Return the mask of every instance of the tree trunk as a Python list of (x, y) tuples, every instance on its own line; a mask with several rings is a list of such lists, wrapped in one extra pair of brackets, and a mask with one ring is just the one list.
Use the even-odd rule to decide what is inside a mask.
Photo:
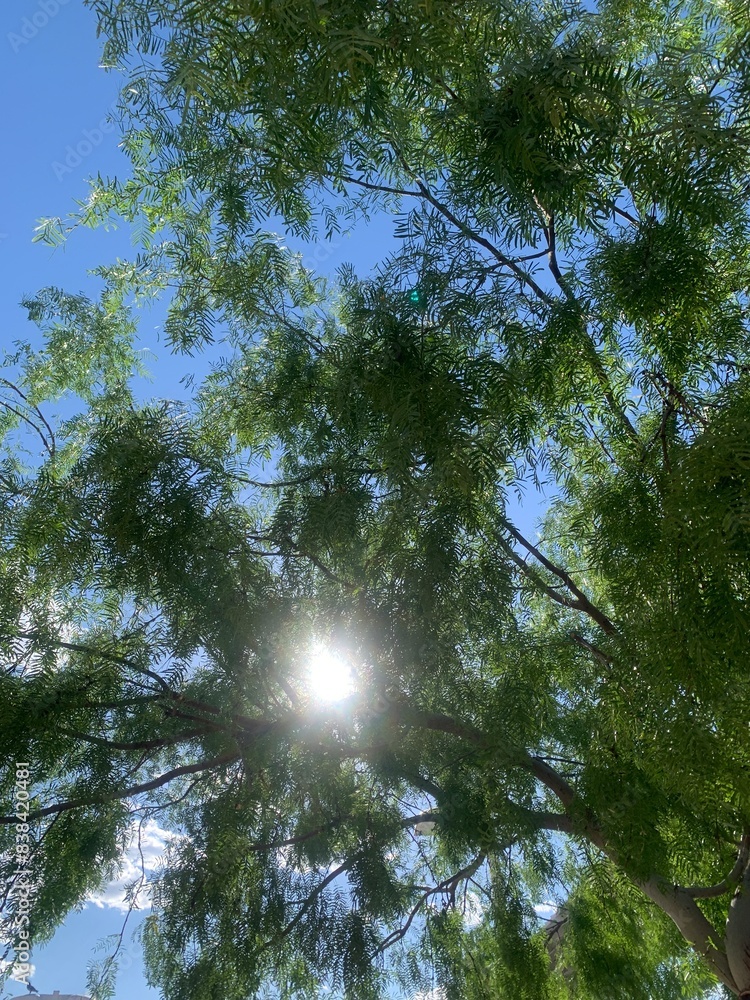
[(750, 996), (750, 868), (747, 868), (737, 891), (730, 904), (725, 937), (728, 963), (740, 997)]
[[(703, 956), (718, 979), (734, 993), (740, 996), (742, 991), (738, 988), (733, 969), (730, 965), (721, 936), (702, 912), (692, 896), (685, 889), (672, 885), (653, 875), (648, 881), (637, 883), (644, 893), (672, 919), (684, 937), (699, 954)], [(750, 910), (746, 910), (745, 923), (750, 919)]]
[[(683, 888), (672, 884), (657, 875), (653, 875), (647, 880), (633, 879), (634, 883), (674, 922), (682, 935), (695, 951), (703, 957), (716, 977), (735, 995), (742, 996), (745, 989), (750, 990), (750, 985), (739, 989), (727, 955), (729, 944), (705, 916), (691, 894)], [(738, 972), (745, 968), (745, 975), (750, 976), (750, 966), (746, 964), (748, 960), (746, 945), (750, 940), (750, 892), (743, 895), (744, 907), (734, 918), (736, 929), (733, 933), (739, 943), (732, 948), (739, 957)], [(598, 828), (592, 825), (587, 832), (589, 837), (619, 869), (627, 872), (616, 852), (609, 846)], [(750, 877), (750, 867), (745, 877)], [(730, 920), (733, 919), (730, 907)]]

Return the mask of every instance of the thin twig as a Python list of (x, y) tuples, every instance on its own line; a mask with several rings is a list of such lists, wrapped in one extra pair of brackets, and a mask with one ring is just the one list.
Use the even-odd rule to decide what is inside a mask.
[(404, 169), (413, 179), (417, 185), (422, 196), (428, 202), (466, 237), (484, 248), (499, 262), (506, 267), (524, 284), (528, 285), (541, 301), (548, 305), (553, 304), (554, 299), (537, 284), (530, 274), (503, 253), (490, 241), (478, 233), (454, 214), (448, 206), (441, 202), (431, 191), (427, 185), (409, 166), (400, 150), (392, 143), (394, 151)]
[[(503, 525), (510, 535), (514, 538), (546, 569), (560, 580), (576, 600), (568, 601), (557, 594), (553, 599), (571, 608), (582, 611), (590, 617), (609, 635), (617, 635), (617, 629), (609, 618), (597, 607), (590, 600), (584, 592), (580, 589), (567, 571), (551, 562), (541, 551), (522, 535), (509, 521), (505, 520)], [(526, 567), (525, 561), (520, 560), (521, 569)]]
[(452, 876), (425, 891), (411, 911), (405, 924), (394, 931), (381, 941), (375, 951), (375, 955), (380, 954), (403, 938), (406, 934), (421, 908), (430, 897), (437, 894), (448, 894), (454, 897), (456, 889), (460, 882), (471, 878), (483, 864), (487, 856), (481, 852), (470, 864)]

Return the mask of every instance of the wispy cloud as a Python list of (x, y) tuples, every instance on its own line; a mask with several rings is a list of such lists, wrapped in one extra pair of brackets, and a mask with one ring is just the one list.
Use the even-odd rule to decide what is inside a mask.
[(539, 917), (544, 920), (548, 920), (557, 912), (558, 908), (556, 904), (549, 902), (548, 902), (534, 906), (534, 910)]
[(108, 908), (126, 912), (130, 907), (129, 895), (133, 890), (133, 885), (138, 887), (135, 902), (139, 908), (148, 907), (150, 903), (149, 883), (163, 856), (168, 843), (175, 839), (175, 835), (163, 829), (154, 821), (146, 821), (142, 826), (136, 822), (132, 827), (129, 847), (123, 859), (120, 875), (101, 890), (91, 895), (87, 901), (101, 908)]
[[(23, 982), (26, 986), (27, 981), (33, 978), (36, 971), (36, 967), (32, 962), (24, 965), (22, 974), (24, 978), (16, 980), (11, 973), (10, 979), (17, 982)], [(13, 961), (5, 959), (0, 959), (0, 974), (4, 974), (9, 969), (13, 968), (18, 964)]]

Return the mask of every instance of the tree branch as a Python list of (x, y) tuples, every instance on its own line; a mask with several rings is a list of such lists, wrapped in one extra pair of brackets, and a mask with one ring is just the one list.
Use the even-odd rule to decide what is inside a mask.
[(49, 434), (49, 440), (41, 430), (27, 415), (1, 400), (2, 404), (30, 425), (38, 434), (52, 459), (55, 455), (55, 435), (52, 428), (37, 405), (29, 403), (28, 398), (16, 384), (6, 379), (0, 377), (0, 384), (5, 386), (18, 395), (25, 405), (34, 412), (41, 421)]
[[(283, 840), (264, 842), (252, 845), (247, 849), (252, 853), (263, 852), (290, 846), (295, 846), (313, 839), (330, 830), (334, 829), (342, 823), (351, 818), (350, 816), (340, 816), (305, 833), (296, 835)], [(420, 822), (435, 820), (439, 814), (435, 812), (426, 812), (406, 817), (401, 820), (399, 825), (404, 828), (413, 826)]]
[(421, 180), (417, 178), (417, 183), (424, 198), (434, 207), (466, 237), (486, 249), (500, 263), (511, 271), (521, 282), (529, 287), (541, 301), (548, 305), (552, 305), (554, 298), (544, 291), (528, 272), (504, 254), (492, 243), (460, 219), (444, 204), (435, 197)]
[(599, 662), (608, 669), (613, 664), (613, 658), (600, 649), (595, 645), (577, 633), (572, 633), (571, 637), (574, 642), (589, 653)]
[(750, 862), (750, 830), (746, 830), (741, 840), (735, 864), (729, 874), (720, 882), (710, 886), (702, 887), (677, 887), (682, 891), (694, 898), (711, 898), (721, 896), (735, 889), (742, 879), (742, 877)]
[(39, 633), (34, 632), (30, 633), (19, 633), (19, 638), (32, 641), (41, 639), (46, 644), (57, 648), (99, 657), (126, 667), (155, 681), (166, 694), (177, 696), (162, 677), (153, 671), (136, 663), (127, 657), (96, 647), (89, 646), (84, 644), (43, 637)]
[[(165, 696), (182, 707), (194, 709), (212, 716), (217, 721), (212, 724), (209, 720), (174, 709), (170, 710), (170, 714), (213, 727), (218, 730), (225, 728), (219, 718), (222, 714), (221, 709), (207, 703), (198, 701), (172, 689), (160, 675), (148, 668), (144, 667), (125, 657), (100, 648), (79, 643), (73, 643), (48, 638), (47, 643), (56, 647), (86, 654), (95, 657), (99, 657), (120, 664), (157, 682), (163, 694), (155, 697)], [(274, 720), (258, 719), (235, 713), (228, 717), (232, 722), (247, 732), (266, 731), (277, 724)], [(31, 640), (42, 638), (38, 633), (20, 633), (18, 637)]]
[(291, 933), (294, 928), (309, 910), (317, 898), (325, 889), (331, 883), (340, 875), (353, 866), (355, 858), (352, 858), (339, 866), (327, 875), (306, 899), (293, 919), (272, 939), (264, 943), (259, 950), (261, 952), (279, 943)]
[[(239, 759), (239, 755), (233, 751), (210, 759), (176, 768), (146, 782), (87, 798), (81, 798), (55, 804), (29, 813), (28, 820), (34, 820), (72, 810), (126, 798), (159, 788), (177, 778), (186, 775), (208, 770)], [(17, 822), (16, 816), (0, 816), (0, 824), (11, 824)]]
[[(593, 619), (607, 635), (618, 635), (617, 629), (610, 619), (598, 608), (594, 605), (566, 571), (553, 563), (535, 546), (516, 529), (510, 521), (504, 520), (503, 525), (510, 535), (514, 538), (546, 569), (560, 580), (576, 600), (571, 601), (564, 598), (551, 588), (546, 588), (548, 596), (560, 603), (575, 610), (579, 610)], [(519, 557), (516, 563), (525, 573), (527, 568), (526, 563)], [(513, 549), (507, 546), (506, 551), (513, 553)]]
[(718, 979), (735, 994), (737, 990), (722, 943), (722, 937), (698, 907), (695, 901), (689, 893), (677, 886), (671, 885), (656, 875), (645, 881), (634, 880), (648, 898), (669, 916), (695, 951), (703, 957)]
[(449, 894), (455, 897), (455, 892), (460, 882), (470, 879), (480, 868), (486, 858), (485, 853), (480, 853), (471, 863), (452, 876), (425, 891), (411, 911), (405, 924), (387, 936), (377, 947), (374, 954), (378, 955), (395, 944), (405, 936), (419, 911), (427, 900), (432, 896), (438, 894)]
[(503, 253), (490, 241), (478, 233), (460, 219), (443, 203), (432, 193), (426, 184), (409, 166), (403, 155), (391, 139), (391, 144), (401, 165), (417, 185), (421, 196), (468, 239), (487, 250), (496, 260), (511, 271), (520, 281), (531, 289), (541, 301), (548, 305), (553, 303), (554, 299), (539, 286), (530, 274)]
[[(432, 713), (413, 708), (405, 703), (391, 702), (390, 708), (393, 719), (414, 727), (455, 735), (486, 749), (498, 751), (497, 742), (492, 740), (486, 733), (474, 726), (440, 713)], [(525, 750), (514, 749), (506, 752), (512, 762), (529, 771), (546, 787), (555, 795), (566, 808), (577, 798), (574, 788), (553, 768), (540, 757), (533, 756)]]
[(541, 215), (547, 240), (547, 252), (549, 269), (558, 286), (568, 300), (575, 300), (575, 295), (563, 276), (558, 263), (556, 249), (556, 242), (555, 219), (554, 213), (547, 211), (535, 195), (534, 200)]
[(420, 197), (420, 190), (415, 190), (403, 189), (381, 184), (377, 184), (346, 174), (340, 174), (335, 178), (348, 183), (352, 183), (365, 188), (371, 190), (403, 196), (407, 196)]
[(623, 430), (629, 439), (640, 448), (643, 443), (624, 409), (616, 400), (609, 376), (600, 357), (595, 344), (588, 331), (584, 331), (585, 342), (588, 350), (590, 364), (611, 412), (619, 422)]
[(501, 543), (504, 550), (514, 563), (528, 579), (552, 600), (556, 603), (571, 610), (580, 610), (578, 602), (561, 594), (551, 586), (544, 581), (540, 573), (529, 565), (513, 548), (510, 544)]
[(90, 744), (121, 751), (157, 749), (168, 746), (172, 746), (181, 742), (193, 739), (206, 733), (205, 729), (195, 729), (167, 737), (145, 740), (126, 742), (108, 740), (108, 739), (74, 730), (61, 727), (58, 732)]
[[(698, 954), (702, 956), (718, 979), (733, 993), (739, 993), (729, 964), (722, 936), (703, 913), (687, 890), (672, 884), (666, 879), (656, 874), (647, 879), (629, 876), (634, 884), (673, 921), (684, 938)], [(593, 824), (587, 832), (589, 839), (613, 864), (627, 875), (627, 867), (614, 849), (605, 841), (602, 831)]]

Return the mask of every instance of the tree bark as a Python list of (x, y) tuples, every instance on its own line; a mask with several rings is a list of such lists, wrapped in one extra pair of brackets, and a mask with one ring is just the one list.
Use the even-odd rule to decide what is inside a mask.
[[(750, 990), (750, 986), (740, 988), (735, 978), (735, 971), (728, 960), (729, 941), (720, 934), (703, 913), (690, 893), (682, 887), (671, 884), (665, 879), (657, 875), (653, 875), (646, 880), (631, 878), (635, 885), (673, 921), (682, 935), (695, 951), (702, 956), (716, 977), (735, 995), (742, 996), (745, 989)], [(750, 892), (743, 897), (747, 902), (745, 908), (738, 913), (735, 919), (738, 944), (733, 946), (736, 955), (742, 955), (747, 962), (748, 956), (746, 946), (750, 940)], [(599, 828), (593, 827), (588, 830), (589, 837), (618, 868), (627, 874), (627, 870), (616, 853), (607, 845)], [(750, 965), (746, 965), (747, 974), (750, 978)]]
[[(741, 995), (734, 973), (723, 947), (722, 937), (705, 916), (689, 893), (677, 886), (670, 885), (655, 875), (648, 880), (636, 883), (648, 897), (673, 920), (683, 936), (698, 953), (702, 955), (718, 979), (736, 995)], [(750, 918), (749, 910), (746, 919)]]
[(725, 937), (728, 963), (737, 987), (739, 997), (750, 996), (750, 867), (745, 872), (741, 883), (730, 904)]

